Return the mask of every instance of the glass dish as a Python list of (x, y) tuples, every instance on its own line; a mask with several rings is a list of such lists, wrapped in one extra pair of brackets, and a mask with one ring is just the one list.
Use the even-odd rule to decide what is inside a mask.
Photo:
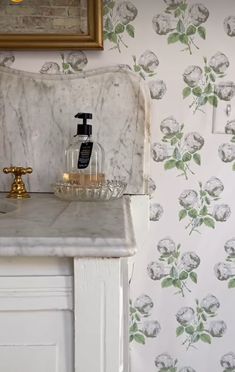
[(128, 184), (122, 181), (110, 180), (105, 181), (99, 184), (95, 184), (84, 187), (75, 184), (71, 184), (63, 182), (59, 182), (53, 185), (55, 195), (59, 198), (63, 200), (72, 201), (103, 201), (114, 200), (120, 198), (123, 194)]

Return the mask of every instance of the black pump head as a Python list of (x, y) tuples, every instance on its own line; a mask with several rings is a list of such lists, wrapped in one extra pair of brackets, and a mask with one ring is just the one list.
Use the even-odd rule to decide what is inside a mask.
[(78, 124), (77, 127), (77, 134), (74, 136), (81, 135), (85, 135), (90, 136), (92, 133), (92, 126), (87, 124), (87, 120), (90, 119), (92, 119), (92, 114), (90, 113), (79, 113), (75, 115), (75, 118), (83, 119), (83, 124)]

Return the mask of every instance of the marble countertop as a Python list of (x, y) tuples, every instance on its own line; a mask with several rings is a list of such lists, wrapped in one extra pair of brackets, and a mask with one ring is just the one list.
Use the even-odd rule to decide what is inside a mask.
[(59, 200), (52, 194), (31, 194), (31, 198), (26, 200), (7, 200), (4, 193), (0, 193), (0, 206), (8, 204), (14, 205), (16, 209), (5, 214), (0, 214), (0, 256), (47, 256), (70, 257), (121, 257), (130, 256), (134, 254), (136, 250), (130, 208), (130, 198), (127, 196), (114, 201), (104, 202), (70, 202)]

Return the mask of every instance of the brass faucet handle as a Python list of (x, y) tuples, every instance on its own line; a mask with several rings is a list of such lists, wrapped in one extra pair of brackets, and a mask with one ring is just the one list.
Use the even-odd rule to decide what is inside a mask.
[(22, 179), (22, 175), (31, 174), (34, 170), (30, 167), (25, 168), (23, 167), (7, 167), (2, 169), (5, 174), (9, 174), (9, 173), (13, 174), (15, 178), (10, 191), (8, 195), (7, 196), (8, 198), (21, 199), (25, 199), (30, 197), (30, 196), (25, 187), (25, 185)]
[(25, 167), (8, 167), (7, 169), (7, 167), (3, 169), (3, 172), (6, 174), (12, 173), (13, 174), (16, 176), (19, 176), (27, 174), (27, 173), (30, 174), (34, 171), (33, 170), (31, 167), (23, 168)]

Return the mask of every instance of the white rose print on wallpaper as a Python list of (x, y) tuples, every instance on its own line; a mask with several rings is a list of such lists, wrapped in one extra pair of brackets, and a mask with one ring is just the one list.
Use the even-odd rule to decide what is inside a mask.
[(163, 0), (168, 5), (163, 12), (159, 14), (155, 15), (152, 21), (154, 31), (159, 35), (168, 35), (167, 40), (168, 44), (179, 43), (183, 46), (183, 51), (188, 51), (191, 55), (194, 49), (200, 49), (196, 43), (198, 38), (205, 40), (206, 38), (206, 28), (202, 24), (206, 22), (209, 16), (209, 11), (203, 4), (199, 3), (194, 3), (191, 6), (187, 0)]
[(153, 161), (158, 162), (164, 162), (164, 170), (174, 169), (178, 170), (179, 176), (183, 176), (188, 179), (189, 174), (195, 174), (192, 170), (192, 163), (201, 166), (201, 156), (199, 152), (204, 145), (204, 139), (199, 133), (195, 132), (191, 132), (184, 135), (183, 128), (184, 130), (184, 124), (180, 125), (172, 115), (163, 120), (160, 125), (160, 129), (164, 136), (162, 138), (160, 143), (153, 143), (152, 148), (152, 157)]
[(157, 249), (160, 254), (158, 261), (153, 261), (149, 264), (147, 268), (148, 276), (153, 280), (157, 281), (161, 281), (162, 288), (167, 288), (171, 287), (176, 290), (175, 294), (178, 294), (184, 297), (186, 292), (191, 292), (189, 287), (190, 283), (196, 284), (198, 276), (195, 270), (199, 267), (200, 263), (200, 258), (195, 252), (189, 251), (182, 253), (180, 244), (176, 245), (172, 239), (167, 237), (159, 241), (157, 245)]
[(223, 368), (223, 372), (234, 372), (235, 370), (235, 353), (233, 352), (229, 352), (225, 354), (221, 357), (220, 363), (222, 368)]
[(226, 77), (225, 73), (228, 68), (230, 64), (228, 59), (226, 55), (220, 52), (218, 52), (210, 58), (209, 63), (206, 57), (204, 57), (204, 66), (202, 67), (195, 65), (188, 66), (185, 70), (183, 74), (183, 79), (187, 86), (182, 90), (183, 98), (188, 98), (186, 97), (192, 96), (192, 101), (189, 108), (195, 110), (192, 112), (196, 113), (198, 110), (204, 113), (203, 107), (208, 103), (217, 108), (219, 100), (230, 101), (234, 97), (235, 93), (235, 84), (231, 81), (226, 81), (220, 82), (217, 80)]
[(235, 36), (235, 16), (231, 15), (231, 16), (226, 17), (224, 21), (224, 27), (225, 31), (228, 36), (233, 37)]
[(203, 186), (201, 182), (199, 182), (199, 191), (192, 189), (187, 189), (182, 192), (179, 197), (179, 205), (184, 208), (179, 211), (179, 219), (180, 221), (186, 218), (190, 219), (185, 228), (189, 230), (189, 236), (194, 232), (200, 232), (199, 230), (202, 225), (214, 229), (216, 225), (216, 222), (223, 222), (227, 221), (231, 214), (231, 210), (228, 204), (219, 204), (215, 203), (220, 199), (220, 194), (224, 191), (224, 186), (220, 179), (216, 177), (211, 177)]
[[(155, 222), (159, 221), (162, 217), (164, 213), (164, 210), (161, 204), (151, 201), (150, 206), (150, 213), (149, 215), (150, 221)], [(150, 199), (154, 200), (154, 194), (156, 190), (156, 184), (154, 180), (150, 177), (148, 181), (148, 183)]]
[(184, 307), (180, 308), (176, 314), (176, 319), (179, 325), (176, 329), (176, 333), (177, 337), (183, 336), (184, 340), (182, 344), (186, 346), (186, 351), (190, 348), (198, 348), (194, 345), (201, 341), (205, 343), (211, 344), (213, 338), (219, 338), (223, 336), (227, 329), (226, 323), (222, 320), (209, 320), (215, 317), (220, 306), (219, 300), (212, 294), (208, 294), (200, 303), (197, 298), (195, 307)]
[(135, 28), (132, 23), (135, 19), (137, 17), (138, 11), (135, 5), (130, 1), (120, 1), (104, 0), (104, 40), (108, 40), (114, 46), (110, 49), (117, 49), (120, 53), (122, 47), (129, 48), (125, 41), (126, 37), (135, 38)]
[(133, 56), (133, 59), (134, 63), (133, 68), (134, 72), (138, 73), (144, 80), (148, 80), (149, 89), (150, 89), (151, 98), (154, 99), (162, 99), (165, 94), (167, 90), (167, 89), (166, 85), (164, 81), (160, 79), (153, 79), (151, 78), (157, 74), (156, 70), (159, 65), (159, 60), (157, 56), (153, 51), (147, 50), (146, 51), (142, 53), (138, 59), (138, 61), (136, 56)]
[(214, 270), (216, 276), (218, 280), (223, 281), (228, 281), (228, 288), (235, 288), (235, 238), (232, 238), (226, 242), (224, 246), (225, 252), (227, 253), (226, 262), (220, 262), (215, 265)]
[(231, 138), (230, 143), (224, 143), (219, 146), (218, 153), (221, 160), (225, 163), (232, 163), (232, 170), (235, 171), (235, 120), (232, 120), (228, 121), (225, 127), (225, 133), (234, 135)]
[(155, 365), (157, 369), (156, 372), (196, 372), (196, 370), (190, 367), (178, 367), (178, 363), (179, 363), (177, 359), (173, 359), (168, 353), (162, 353), (155, 358)]
[(11, 67), (11, 66), (15, 61), (15, 56), (11, 53), (13, 52), (0, 52), (0, 66)]
[(150, 206), (150, 221), (156, 222), (160, 220), (163, 215), (164, 211), (163, 207), (158, 203), (151, 203)]
[(155, 192), (157, 188), (156, 185), (155, 181), (150, 177), (149, 176), (148, 183), (148, 187), (149, 195), (150, 199), (152, 199)]
[(134, 342), (134, 341), (141, 344), (145, 344), (147, 338), (156, 338), (161, 330), (161, 327), (158, 321), (149, 319), (151, 315), (151, 311), (155, 305), (152, 300), (147, 294), (141, 294), (132, 304), (132, 299), (130, 302), (130, 320), (129, 337), (130, 343)]
[(69, 74), (78, 73), (82, 71), (86, 66), (88, 64), (88, 60), (86, 55), (84, 52), (80, 51), (72, 51), (74, 52), (69, 52), (65, 54), (63, 53), (60, 54), (61, 62), (60, 64), (56, 62), (45, 62), (40, 70), (40, 73), (45, 74), (60, 74), (58, 73)]

